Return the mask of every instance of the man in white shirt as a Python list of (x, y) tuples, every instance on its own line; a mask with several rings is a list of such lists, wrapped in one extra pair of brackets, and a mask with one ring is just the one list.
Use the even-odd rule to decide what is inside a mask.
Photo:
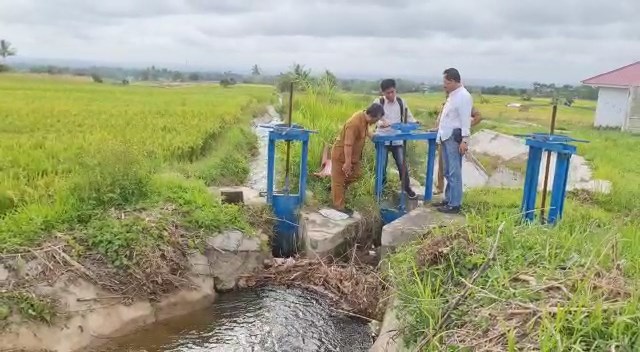
[[(376, 133), (393, 133), (394, 130), (390, 127), (391, 124), (404, 122), (406, 116), (406, 122), (417, 123), (407, 106), (404, 100), (397, 96), (395, 79), (386, 79), (381, 82), (380, 87), (383, 96), (374, 100), (374, 102), (383, 105), (385, 113), (383, 119), (378, 122)], [(417, 196), (410, 186), (408, 166), (403, 161), (403, 142), (400, 140), (385, 143), (387, 152), (384, 162), (383, 187), (386, 183), (386, 176), (388, 153), (391, 152), (396, 164), (405, 192), (410, 199), (415, 199)]]
[(463, 192), (462, 173), (462, 158), (468, 149), (468, 142), (470, 135), (471, 119), (473, 104), (472, 95), (462, 86), (460, 73), (454, 68), (449, 68), (443, 72), (443, 85), (448, 97), (442, 111), (438, 127), (437, 142), (440, 144), (444, 163), (444, 176), (447, 182), (445, 189), (443, 202), (435, 204), (440, 212), (452, 214), (459, 213), (461, 208)]

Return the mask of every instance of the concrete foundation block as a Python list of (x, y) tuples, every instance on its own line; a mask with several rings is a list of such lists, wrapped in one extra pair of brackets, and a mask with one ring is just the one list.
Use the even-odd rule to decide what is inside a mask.
[(417, 239), (431, 229), (446, 226), (459, 226), (465, 224), (465, 218), (461, 215), (444, 214), (439, 212), (434, 208), (426, 206), (417, 208), (397, 220), (384, 226), (382, 230), (381, 243), (381, 256), (383, 257), (394, 250), (398, 247)]
[(363, 219), (358, 213), (354, 213), (352, 217), (344, 220), (333, 220), (328, 218), (317, 212), (303, 212), (301, 217), (300, 226), (300, 235), (303, 249), (306, 253), (307, 257), (314, 258), (317, 256), (321, 258), (331, 255), (338, 255), (344, 244), (350, 239), (355, 237), (361, 233), (362, 229)]

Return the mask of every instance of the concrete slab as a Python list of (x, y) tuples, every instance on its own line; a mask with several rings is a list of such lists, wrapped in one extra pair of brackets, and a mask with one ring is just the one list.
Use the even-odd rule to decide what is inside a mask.
[(494, 173), (490, 175), (487, 185), (490, 187), (499, 188), (522, 188), (524, 181), (524, 176), (518, 172), (513, 171), (505, 167), (499, 166)]
[(400, 332), (401, 330), (401, 326), (397, 316), (398, 313), (397, 308), (399, 305), (399, 300), (394, 296), (390, 298), (390, 303), (385, 312), (384, 318), (377, 338), (373, 345), (369, 350), (369, 352), (395, 352), (410, 351), (406, 347), (405, 349)]
[[(523, 139), (490, 130), (482, 130), (472, 135), (470, 145), (471, 154), (482, 154), (497, 158), (503, 162), (514, 160), (528, 160), (528, 149)], [(489, 176), (473, 163), (467, 161), (471, 158), (465, 158), (463, 165), (463, 182), (466, 188), (473, 188), (487, 186), (501, 188), (523, 188), (524, 175), (501, 166)], [(595, 192), (609, 193), (611, 188), (611, 182), (604, 180), (594, 180), (591, 168), (585, 158), (579, 155), (575, 155), (571, 158), (567, 190), (583, 189)], [(543, 189), (546, 158), (546, 153), (542, 161), (538, 185), (539, 190)], [(552, 154), (549, 172), (549, 188), (553, 181), (556, 161), (555, 154)]]
[(328, 218), (317, 212), (302, 212), (300, 223), (300, 234), (304, 250), (308, 258), (323, 257), (331, 255), (340, 255), (340, 252), (348, 240), (360, 234), (362, 227), (363, 220), (359, 213), (354, 213), (352, 217), (344, 220), (333, 220)]
[(237, 230), (230, 230), (232, 231), (227, 231), (214, 237), (210, 237), (206, 239), (207, 248), (211, 247), (211, 248), (222, 251), (238, 252), (257, 251), (261, 251), (261, 240), (256, 237), (250, 237)]
[[(489, 176), (485, 172), (485, 171), (480, 165), (476, 164), (476, 161), (472, 157), (464, 156), (462, 164), (462, 171), (463, 187), (466, 189), (477, 188), (486, 186), (489, 180)], [(437, 175), (439, 167), (437, 161), (434, 166), (434, 191), (437, 181)]]
[[(271, 256), (265, 245), (267, 241), (263, 238), (245, 236), (241, 231), (228, 231), (214, 237), (210, 237), (206, 239), (205, 255), (208, 260), (214, 283), (216, 290), (222, 292), (231, 290), (235, 288), (238, 280), (242, 276), (253, 272), (262, 267), (264, 260)], [(198, 259), (202, 262), (202, 258), (195, 258), (197, 264)]]
[(499, 157), (505, 160), (508, 160), (519, 156), (528, 154), (528, 147), (525, 145), (524, 140), (516, 137), (489, 130), (481, 130), (471, 136), (469, 147), (473, 153), (480, 153)]
[(383, 227), (381, 241), (381, 256), (383, 257), (400, 246), (417, 239), (430, 229), (445, 226), (455, 226), (464, 224), (466, 218), (462, 215), (458, 215), (444, 214), (429, 206), (426, 206), (415, 209), (399, 219)]

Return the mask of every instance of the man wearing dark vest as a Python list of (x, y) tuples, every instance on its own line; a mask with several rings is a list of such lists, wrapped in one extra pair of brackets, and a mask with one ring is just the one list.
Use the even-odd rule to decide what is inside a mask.
[[(384, 118), (377, 123), (377, 128), (376, 133), (388, 133), (392, 132), (390, 125), (396, 123), (404, 122), (417, 123), (407, 106), (406, 102), (396, 95), (396, 81), (392, 79), (386, 79), (381, 82), (380, 87), (383, 96), (374, 100), (374, 103), (378, 103), (382, 105), (384, 109)], [(387, 155), (384, 160), (383, 186), (386, 184), (386, 176), (388, 153), (391, 152), (396, 164), (404, 190), (410, 199), (416, 199), (416, 193), (411, 189), (409, 178), (409, 171), (407, 166), (403, 159), (403, 143), (401, 140), (386, 142)]]

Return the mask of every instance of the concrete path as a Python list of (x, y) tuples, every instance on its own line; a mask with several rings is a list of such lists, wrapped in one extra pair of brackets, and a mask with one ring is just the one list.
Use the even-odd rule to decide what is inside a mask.
[(381, 244), (381, 257), (383, 257), (400, 246), (415, 240), (432, 229), (444, 226), (457, 226), (465, 223), (465, 216), (459, 215), (444, 214), (429, 206), (419, 207), (411, 211), (399, 219), (384, 226), (382, 231)]
[[(524, 175), (516, 170), (511, 170), (507, 166), (510, 162), (525, 163), (528, 158), (528, 148), (525, 144), (523, 139), (490, 130), (482, 130), (472, 135), (470, 143), (470, 155), (463, 158), (463, 184), (466, 189), (484, 187), (507, 188), (522, 188), (524, 183)], [(610, 181), (593, 179), (593, 175), (590, 165), (583, 156), (575, 155), (571, 158), (567, 190), (580, 189), (604, 193), (609, 193), (611, 189)], [(482, 155), (494, 158), (500, 163), (499, 167), (487, 174), (487, 170), (480, 163), (477, 158)], [(543, 157), (538, 186), (539, 191), (543, 188), (546, 158), (546, 153)], [(556, 159), (552, 153), (549, 174), (548, 186), (552, 185)], [(438, 168), (436, 163), (436, 173)]]

